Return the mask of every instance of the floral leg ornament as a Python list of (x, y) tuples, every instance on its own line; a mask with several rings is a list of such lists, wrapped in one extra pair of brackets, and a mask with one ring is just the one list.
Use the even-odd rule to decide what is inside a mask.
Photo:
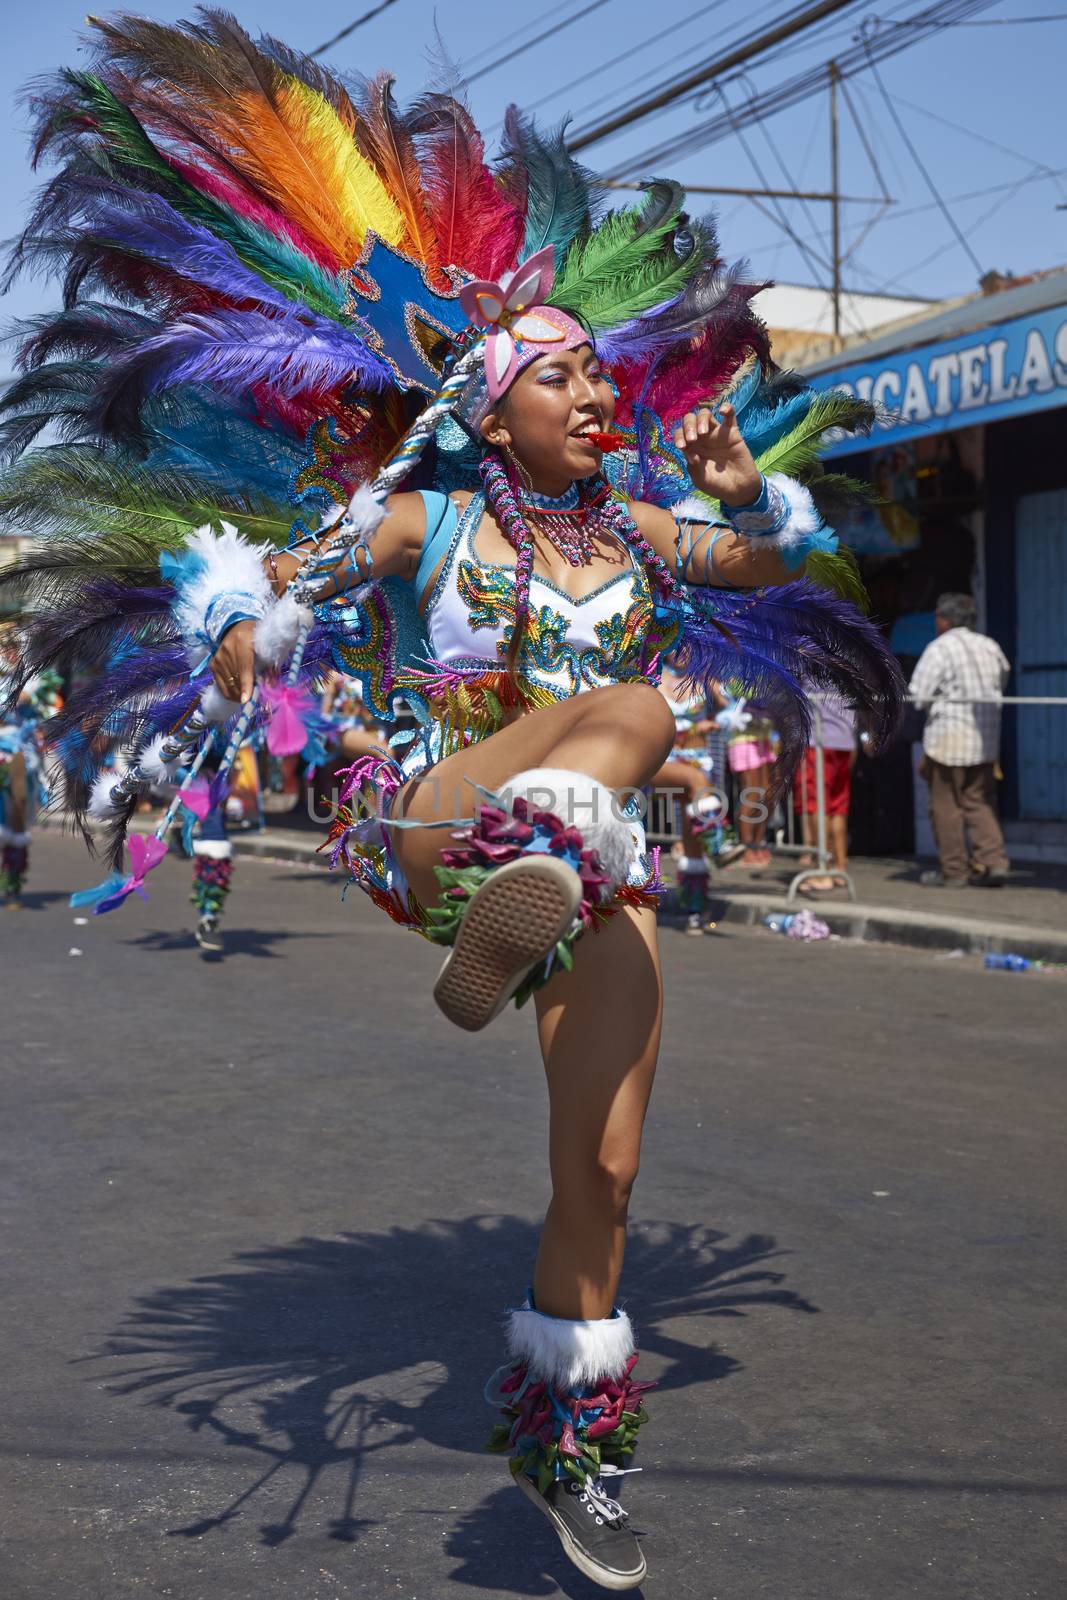
[(29, 833), (14, 833), (0, 825), (0, 839), (2, 843), (0, 854), (0, 896), (4, 896), (9, 907), (20, 907), (23, 884), (28, 867), (29, 853)]
[(607, 1318), (582, 1322), (550, 1317), (534, 1310), (531, 1297), (507, 1316), (510, 1362), (493, 1375), (485, 1392), (490, 1403), (502, 1407), (505, 1419), (493, 1429), (488, 1448), (511, 1456), (511, 1469), (517, 1486), (552, 1522), (568, 1556), (585, 1574), (606, 1588), (625, 1589), (642, 1582), (647, 1563), (629, 1527), (627, 1514), (612, 1493), (630, 1467), (639, 1429), (647, 1419), (642, 1393), (655, 1385), (635, 1382), (632, 1375), (638, 1358), (630, 1318), (618, 1308)]
[(612, 793), (586, 774), (541, 767), (520, 773), (479, 809), (473, 822), (452, 835), (455, 844), (444, 851), (436, 873), (442, 892), (440, 903), (428, 911), (427, 937), (453, 947), (434, 988), (435, 999), (452, 1021), (471, 1031), (487, 1025), (514, 996), (518, 1005), (558, 970), (570, 970), (574, 941), (625, 903), (625, 882), (642, 844), (632, 825), (619, 815)]

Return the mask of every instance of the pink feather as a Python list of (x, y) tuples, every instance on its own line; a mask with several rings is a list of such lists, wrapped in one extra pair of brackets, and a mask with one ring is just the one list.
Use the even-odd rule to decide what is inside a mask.
[(271, 712), (271, 718), (266, 741), (271, 754), (279, 757), (299, 753), (307, 743), (308, 731), (306, 720), (314, 711), (314, 703), (308, 694), (299, 687), (280, 684), (263, 688), (263, 697)]
[[(667, 427), (677, 422), (688, 410), (721, 396), (743, 363), (754, 354), (763, 363), (768, 357), (767, 335), (762, 323), (750, 310), (749, 302), (762, 285), (735, 284), (723, 308), (697, 340), (688, 342), (678, 353), (669, 355), (659, 363), (643, 403), (658, 413)], [(652, 362), (620, 364), (617, 380), (624, 395), (636, 400), (641, 394)], [(625, 425), (630, 421), (629, 405), (617, 407), (618, 420)]]
[(209, 785), (204, 780), (195, 780), (180, 791), (179, 798), (182, 804), (195, 816), (200, 820), (204, 819), (211, 808)]

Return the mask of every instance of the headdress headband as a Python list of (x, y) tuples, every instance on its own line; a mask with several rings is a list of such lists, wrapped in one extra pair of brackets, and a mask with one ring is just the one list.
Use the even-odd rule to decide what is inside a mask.
[(460, 303), (473, 324), (488, 329), (485, 351), (485, 372), (490, 403), (497, 401), (526, 366), (542, 355), (555, 350), (575, 349), (591, 340), (588, 332), (562, 310), (542, 303), (554, 284), (554, 246), (545, 246), (498, 281), (476, 281), (465, 285), (460, 292)]

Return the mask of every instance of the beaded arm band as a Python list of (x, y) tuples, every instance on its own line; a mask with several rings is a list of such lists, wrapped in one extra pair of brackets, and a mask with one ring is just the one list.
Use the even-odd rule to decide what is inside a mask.
[[(733, 507), (721, 502), (721, 512), (732, 532), (777, 551), (789, 572), (798, 569), (813, 551), (833, 553), (837, 545), (836, 536), (824, 526), (808, 490), (801, 483), (780, 473), (763, 478), (759, 496), (747, 506)], [(715, 563), (715, 546), (728, 530), (721, 525), (702, 523), (698, 503), (690, 500), (672, 508), (680, 523), (677, 544), (677, 575), (682, 581), (708, 586), (735, 587), (719, 573)]]

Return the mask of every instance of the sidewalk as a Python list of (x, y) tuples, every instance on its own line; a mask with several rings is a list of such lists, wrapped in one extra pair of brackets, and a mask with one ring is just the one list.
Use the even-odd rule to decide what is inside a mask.
[[(918, 884), (920, 865), (905, 859), (860, 858), (849, 866), (858, 899), (850, 903), (843, 890), (829, 899), (786, 901), (789, 881), (797, 869), (792, 858), (780, 857), (763, 873), (730, 867), (711, 874), (712, 914), (717, 921), (753, 925), (772, 912), (795, 911), (808, 904), (835, 932), (846, 938), (980, 954), (989, 951), (1012, 951), (1033, 959), (1067, 963), (1067, 867), (1041, 863), (1020, 863), (1003, 889), (927, 889)], [(235, 853), (326, 866), (325, 856), (315, 853), (324, 835), (301, 819), (304, 825), (272, 826), (257, 834), (233, 835)], [(670, 859), (664, 855), (663, 873), (669, 883), (673, 877)], [(668, 895), (663, 908), (667, 918), (673, 915), (673, 895)]]
[(917, 863), (903, 858), (860, 858), (849, 864), (857, 900), (850, 902), (843, 888), (827, 899), (785, 898), (789, 883), (797, 869), (793, 858), (778, 858), (763, 874), (732, 867), (713, 874), (711, 882), (713, 913), (719, 920), (753, 925), (772, 912), (796, 910), (807, 905), (842, 937), (940, 950), (959, 949), (969, 953), (1010, 950), (1032, 959), (1067, 962), (1067, 868), (1052, 864), (1020, 863), (1002, 889), (931, 889), (919, 884), (919, 873), (934, 862)]

